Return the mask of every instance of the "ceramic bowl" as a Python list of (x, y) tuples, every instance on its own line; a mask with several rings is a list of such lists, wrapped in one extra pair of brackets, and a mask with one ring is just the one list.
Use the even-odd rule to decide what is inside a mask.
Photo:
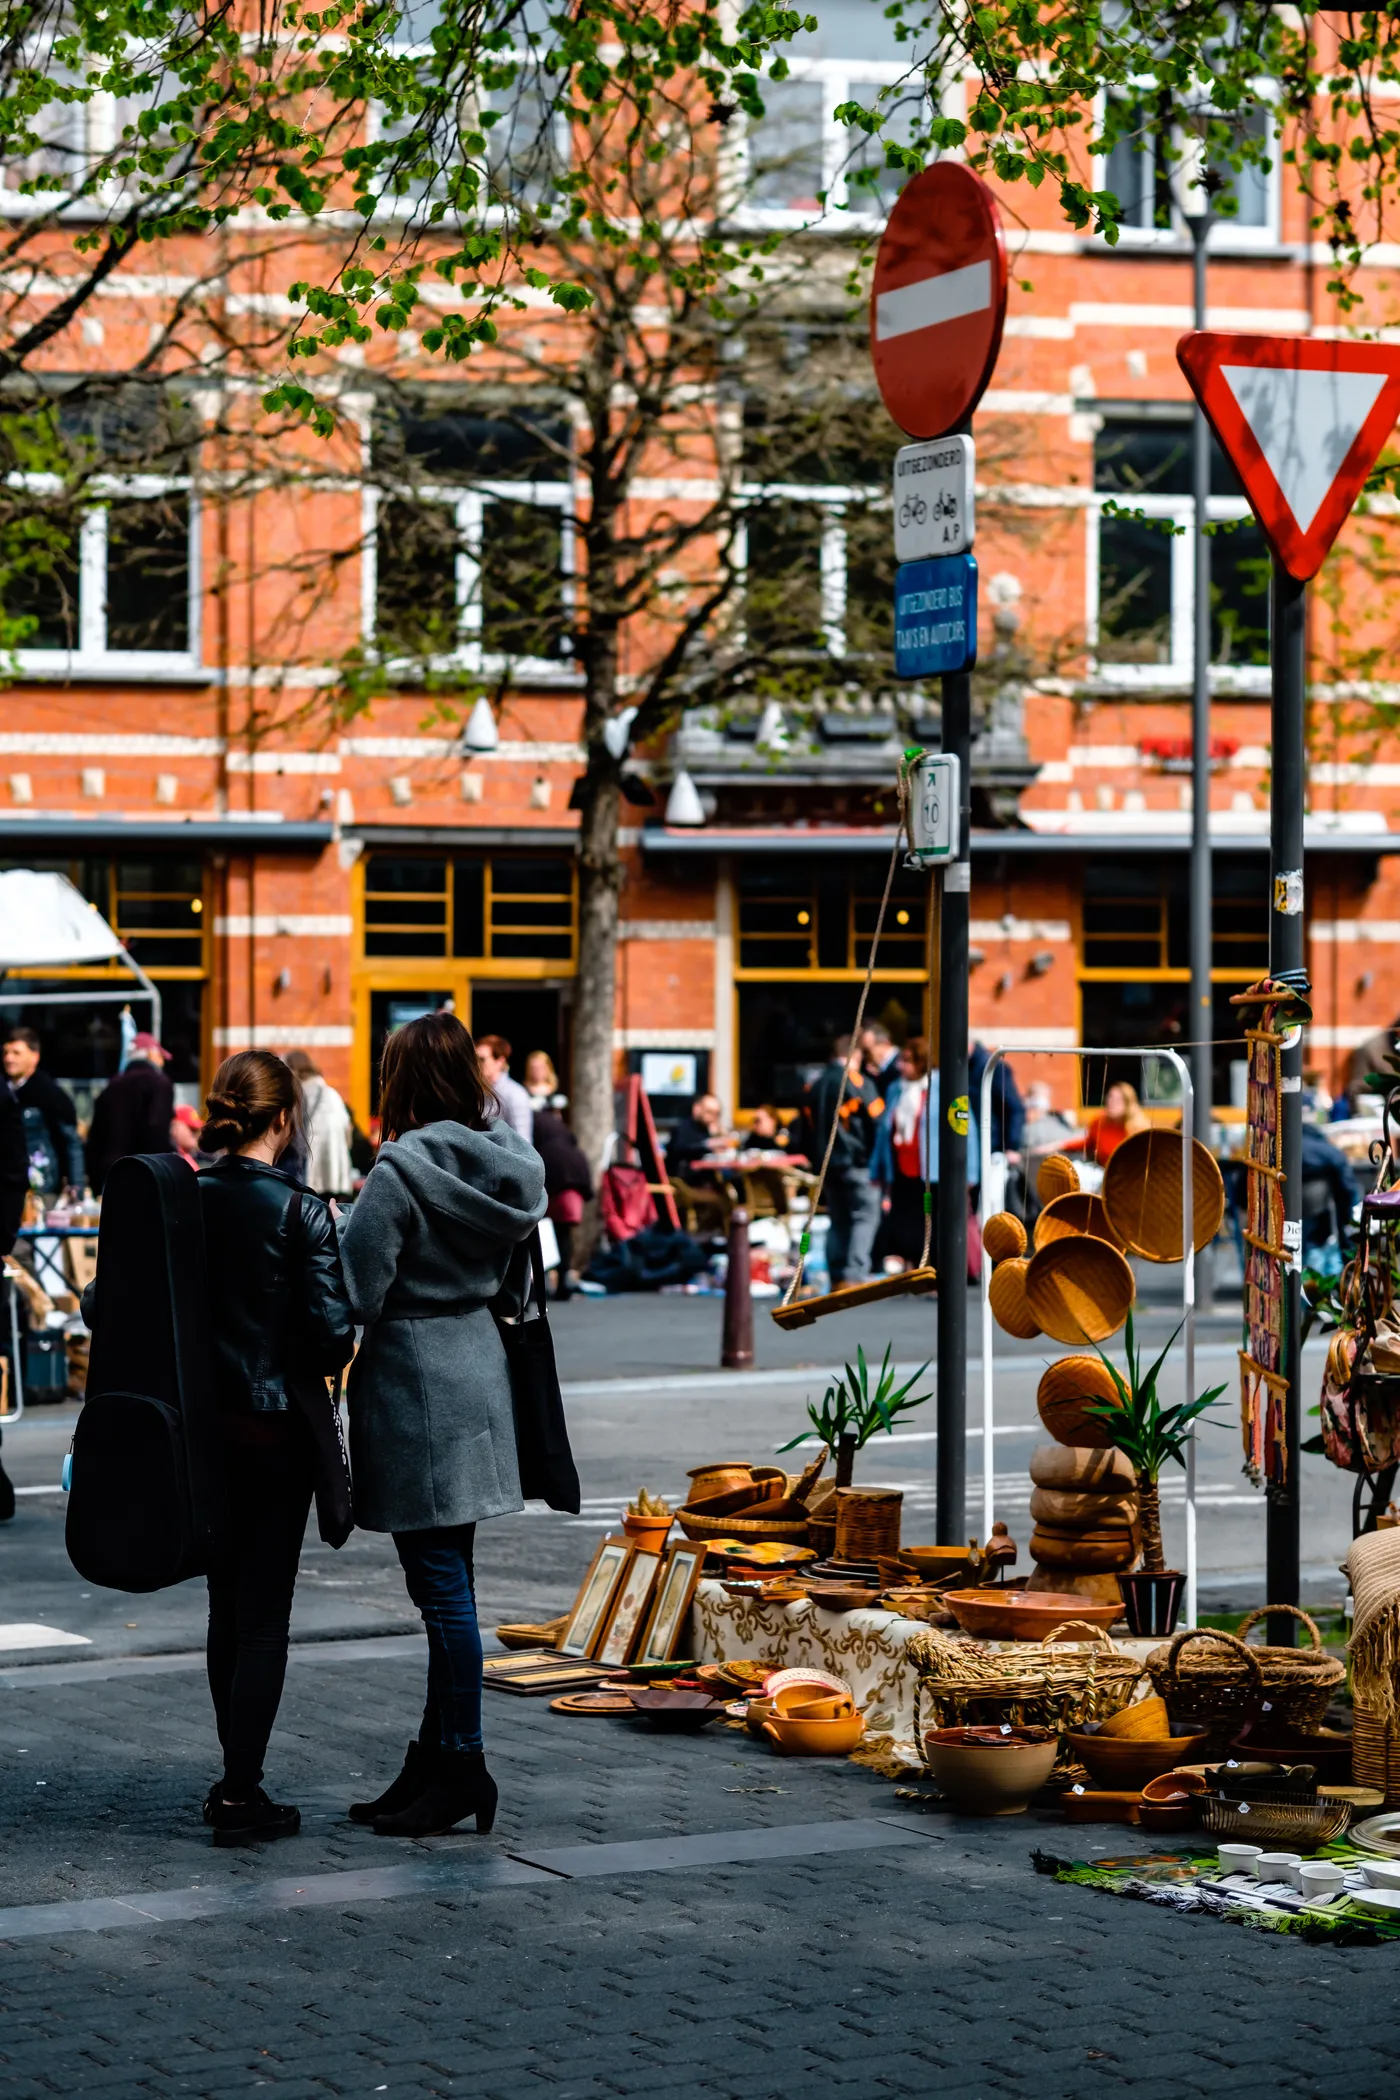
[(1148, 1781), (1141, 1790), (1144, 1802), (1162, 1803), (1170, 1801), (1177, 1795), (1195, 1796), (1210, 1791), (1202, 1774), (1177, 1769), (1173, 1769)]
[(1340, 1893), (1345, 1884), (1345, 1871), (1340, 1865), (1330, 1861), (1303, 1861), (1298, 1870), (1298, 1880), (1303, 1894), (1310, 1898), (1328, 1897)]
[(1352, 1901), (1363, 1911), (1369, 1915), (1400, 1922), (1400, 1890), (1382, 1889), (1362, 1889), (1352, 1892)]
[(1301, 1865), (1301, 1854), (1280, 1851), (1276, 1852), (1260, 1852), (1252, 1863), (1253, 1875), (1262, 1883), (1283, 1883), (1297, 1888), (1302, 1886), (1296, 1877), (1296, 1871)]
[(1367, 1861), (1363, 1867), (1363, 1874), (1368, 1885), (1374, 1888), (1393, 1890), (1400, 1890), (1400, 1863), (1373, 1861)]
[(1104, 1604), (1066, 1593), (1004, 1590), (993, 1588), (949, 1590), (943, 1599), (963, 1630), (978, 1638), (1042, 1640), (1045, 1635), (1072, 1618), (1105, 1629), (1123, 1614), (1121, 1601)]
[(846, 1691), (800, 1683), (787, 1684), (769, 1695), (774, 1712), (777, 1717), (819, 1719), (844, 1717), (854, 1710), (854, 1701)]
[(1113, 1737), (1087, 1731), (1069, 1733), (1067, 1739), (1073, 1756), (1086, 1766), (1097, 1786), (1109, 1790), (1138, 1789), (1178, 1765), (1199, 1756), (1210, 1739), (1207, 1735), (1170, 1736), (1159, 1740)]
[(928, 1732), (924, 1738), (925, 1760), (938, 1786), (959, 1812), (971, 1815), (996, 1816), (1022, 1814), (1054, 1768), (1058, 1746), (1054, 1734), (1047, 1732), (1048, 1740), (1036, 1740), (1031, 1731), (1018, 1731), (1007, 1737), (967, 1741), (969, 1730), (955, 1728)]
[(1223, 1843), (1218, 1846), (1217, 1857), (1222, 1876), (1238, 1873), (1252, 1873), (1254, 1861), (1260, 1856), (1262, 1848), (1247, 1843)]
[(763, 1723), (763, 1732), (784, 1755), (848, 1755), (860, 1742), (864, 1729), (863, 1715), (853, 1713), (846, 1717), (835, 1719), (805, 1719), (775, 1714)]

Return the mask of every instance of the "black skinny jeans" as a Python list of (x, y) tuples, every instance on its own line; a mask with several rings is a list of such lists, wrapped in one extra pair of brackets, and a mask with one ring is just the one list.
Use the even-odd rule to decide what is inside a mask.
[(207, 1671), (225, 1763), (223, 1786), (230, 1799), (245, 1799), (261, 1782), (267, 1746), (280, 1701), (285, 1674), (291, 1610), (300, 1552), (313, 1490), (312, 1453), (307, 1432), (299, 1417), (283, 1415), (239, 1420), (225, 1428), (225, 1469), (230, 1547), (224, 1562), (208, 1576), (209, 1608)]

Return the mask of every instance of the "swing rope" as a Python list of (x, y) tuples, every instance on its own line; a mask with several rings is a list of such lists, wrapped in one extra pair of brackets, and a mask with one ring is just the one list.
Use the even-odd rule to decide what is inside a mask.
[[(899, 809), (895, 836), (871, 946), (868, 965), (852, 1031), (852, 1044), (858, 1043), (897, 866), (907, 831), (910, 757), (907, 753), (900, 761), (897, 785)], [(848, 1056), (843, 1070), (842, 1081), (809, 1213), (809, 1223), (800, 1235), (797, 1267), (779, 1308), (784, 1309), (793, 1302), (802, 1280), (811, 1241), (810, 1220), (815, 1219), (819, 1209), (838, 1131), (850, 1076)], [(923, 1263), (927, 1263), (931, 1231), (931, 1212), (927, 1179), (925, 1186), (925, 1237)]]

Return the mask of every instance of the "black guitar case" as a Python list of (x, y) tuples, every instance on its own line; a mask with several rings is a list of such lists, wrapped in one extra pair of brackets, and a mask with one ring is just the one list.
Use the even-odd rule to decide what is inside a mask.
[(205, 1573), (219, 1553), (225, 1519), (207, 1314), (205, 1251), (197, 1176), (179, 1155), (131, 1156), (116, 1163), (103, 1188), (87, 1397), (74, 1434), (66, 1533), (68, 1557), (81, 1577), (97, 1585), (133, 1593), (151, 1592)]

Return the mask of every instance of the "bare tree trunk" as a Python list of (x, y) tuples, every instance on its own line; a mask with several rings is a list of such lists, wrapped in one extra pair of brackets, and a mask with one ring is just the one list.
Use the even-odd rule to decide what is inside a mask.
[(1158, 1485), (1141, 1474), (1138, 1480), (1138, 1495), (1144, 1572), (1163, 1572), (1165, 1568)]
[[(591, 634), (586, 655), (588, 687), (584, 724), (588, 755), (584, 778), (579, 846), (579, 954), (573, 1037), (571, 1119), (573, 1131), (597, 1182), (609, 1137), (615, 1128), (614, 1061), (618, 923), (621, 876), (618, 841), (620, 805), (619, 770), (601, 747), (601, 732), (612, 711), (616, 690), (616, 634)], [(588, 1207), (578, 1236), (578, 1262), (586, 1261), (598, 1234), (597, 1200)]]

